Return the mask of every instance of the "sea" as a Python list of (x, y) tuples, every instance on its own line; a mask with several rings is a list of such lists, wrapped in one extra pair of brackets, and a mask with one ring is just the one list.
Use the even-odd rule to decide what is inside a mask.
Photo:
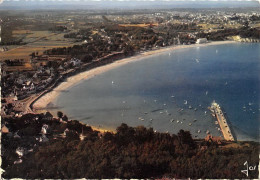
[(83, 81), (63, 92), (56, 98), (54, 104), (70, 118), (78, 120), (86, 124), (102, 129), (115, 130), (122, 122), (134, 127), (139, 126), (152, 127), (155, 131), (176, 134), (181, 129), (190, 131), (193, 137), (198, 138), (203, 138), (209, 133), (215, 136), (222, 136), (217, 120), (212, 116), (208, 108), (214, 100), (219, 104), (224, 112), (232, 132), (237, 140), (248, 140), (259, 141), (259, 133), (260, 107), (259, 102), (260, 52), (260, 43), (232, 43), (230, 44), (196, 47), (173, 50), (143, 58), (141, 61), (131, 62), (122, 66), (100, 74), (92, 78)]

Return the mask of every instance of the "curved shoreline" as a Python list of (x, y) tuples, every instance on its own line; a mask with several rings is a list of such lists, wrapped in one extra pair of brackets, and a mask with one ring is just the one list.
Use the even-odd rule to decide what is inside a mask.
[(58, 86), (53, 89), (52, 90), (45, 93), (41, 93), (37, 98), (35, 98), (33, 102), (31, 102), (30, 106), (34, 110), (46, 110), (48, 106), (51, 103), (57, 98), (60, 92), (64, 91), (69, 88), (74, 86), (81, 82), (81, 81), (89, 79), (95, 76), (103, 73), (131, 62), (136, 62), (142, 60), (147, 57), (154, 55), (155, 55), (169, 51), (180, 49), (192, 48), (197, 47), (202, 47), (214, 45), (220, 45), (234, 43), (238, 43), (235, 41), (218, 41), (214, 42), (211, 42), (203, 44), (182, 45), (176, 46), (172, 46), (159, 49), (146, 52), (138, 53), (140, 54), (130, 57), (121, 59), (109, 64), (94, 68), (77, 74), (66, 78), (66, 81), (61, 82)]

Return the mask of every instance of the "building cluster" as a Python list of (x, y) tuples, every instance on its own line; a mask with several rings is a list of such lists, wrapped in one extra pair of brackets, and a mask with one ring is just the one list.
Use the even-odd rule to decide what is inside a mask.
[[(19, 142), (19, 146), (13, 146), (15, 147), (14, 151), (17, 156), (15, 157), (14, 164), (20, 164), (23, 160), (23, 156), (31, 152), (33, 152), (35, 147), (43, 143), (50, 141), (50, 139), (55, 139), (74, 138), (80, 140), (84, 140), (91, 131), (92, 133), (92, 128), (83, 124), (67, 119), (66, 115), (62, 115), (62, 117), (55, 118), (49, 111), (45, 113), (37, 114), (29, 114), (25, 115), (19, 119), (20, 123), (18, 127), (14, 126), (13, 118), (7, 119), (9, 118), (3, 120), (1, 128), (2, 135), (10, 139), (15, 140), (15, 142)], [(2, 152), (5, 153), (6, 149), (2, 147)], [(76, 123), (78, 124), (74, 127), (70, 124), (74, 124)], [(103, 134), (101, 133), (98, 135), (100, 136)], [(77, 127), (76, 131), (75, 127)], [(34, 130), (30, 129), (33, 128)]]
[(68, 59), (64, 59), (61, 61), (52, 61), (55, 63), (48, 63), (48, 56), (45, 55), (41, 56), (37, 56), (31, 60), (34, 68), (32, 70), (16, 71), (9, 68), (12, 67), (20, 68), (16, 66), (21, 65), (22, 61), (15, 61), (11, 63), (8, 61), (6, 61), (1, 64), (2, 89), (2, 106), (1, 115), (15, 115), (20, 112), (24, 111), (24, 102), (31, 96), (41, 92), (45, 90), (51, 86), (56, 81), (60, 74), (65, 72), (70, 69), (72, 69), (81, 65), (81, 60), (74, 58)]
[[(38, 96), (51, 90), (64, 80), (67, 77), (95, 67), (101, 66), (105, 64), (111, 63), (115, 60), (125, 57), (123, 52), (114, 52), (107, 55), (96, 59), (91, 62), (84, 63), (79, 59), (74, 57), (72, 58), (66, 58), (61, 61), (43, 61), (43, 59), (46, 59), (46, 55), (43, 55), (43, 57), (37, 56), (31, 60), (34, 68), (33, 70), (21, 71), (8, 71), (8, 66), (6, 63), (2, 63), (2, 70), (1, 74), (2, 78), (2, 95), (1, 99), (2, 103), (1, 115), (5, 117), (20, 117), (28, 112), (26, 108), (31, 105), (32, 101), (30, 100)], [(39, 59), (41, 59), (39, 63)]]

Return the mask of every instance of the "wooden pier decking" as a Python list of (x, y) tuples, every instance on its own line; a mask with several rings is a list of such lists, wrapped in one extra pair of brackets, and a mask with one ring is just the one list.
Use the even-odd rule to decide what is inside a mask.
[(210, 107), (211, 111), (215, 114), (215, 116), (217, 119), (221, 129), (224, 139), (228, 141), (234, 141), (234, 138), (232, 134), (228, 124), (224, 115), (219, 105), (220, 104), (217, 104), (214, 100), (212, 104), (211, 105), (211, 109)]

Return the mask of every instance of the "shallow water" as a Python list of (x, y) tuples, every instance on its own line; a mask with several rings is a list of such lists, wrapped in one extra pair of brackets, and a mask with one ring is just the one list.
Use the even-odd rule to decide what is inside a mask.
[[(214, 119), (207, 108), (214, 99), (227, 112), (227, 117), (235, 133), (239, 140), (245, 140), (247, 139), (258, 140), (259, 128), (259, 80), (260, 58), (260, 44), (247, 44), (238, 43), (194, 48), (182, 49), (171, 51), (145, 58), (141, 61), (127, 64), (84, 81), (77, 85), (69, 89), (69, 92), (63, 92), (56, 100), (55, 104), (71, 118), (77, 119), (85, 123), (90, 125), (107, 129), (114, 129), (122, 123), (126, 123), (131, 126), (143, 125), (147, 127), (153, 127), (156, 131), (176, 133), (181, 129), (190, 130), (193, 136), (205, 137), (207, 129), (212, 134), (216, 136), (222, 135), (216, 124)], [(199, 129), (202, 133), (197, 133)]]

